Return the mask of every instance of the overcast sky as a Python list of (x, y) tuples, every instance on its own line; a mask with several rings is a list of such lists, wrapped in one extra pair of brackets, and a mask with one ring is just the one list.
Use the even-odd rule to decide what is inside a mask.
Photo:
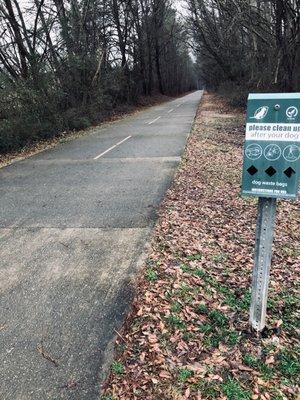
[[(183, 11), (184, 9), (183, 5), (184, 1), (185, 0), (173, 0), (175, 6), (179, 11)], [(19, 0), (19, 2), (21, 5), (32, 4), (32, 0)]]

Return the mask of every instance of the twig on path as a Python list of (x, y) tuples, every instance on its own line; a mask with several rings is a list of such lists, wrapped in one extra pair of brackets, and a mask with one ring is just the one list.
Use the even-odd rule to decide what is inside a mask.
[(46, 351), (43, 346), (44, 345), (40, 344), (37, 346), (37, 350), (42, 356), (43, 357), (47, 360), (54, 364), (56, 368), (57, 366), (58, 368), (58, 362), (47, 352)]
[(115, 332), (125, 343), (126, 341), (120, 333), (115, 329), (114, 330)]

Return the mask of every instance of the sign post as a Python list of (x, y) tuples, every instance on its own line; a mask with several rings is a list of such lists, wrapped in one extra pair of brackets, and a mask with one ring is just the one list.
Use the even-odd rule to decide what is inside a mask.
[(297, 199), (300, 175), (300, 93), (289, 93), (287, 94), (249, 94), (246, 130), (246, 138), (244, 150), (244, 157), (242, 195), (258, 197), (258, 213), (251, 299), (250, 316), (250, 323), (255, 331), (262, 331), (266, 324), (267, 299), (271, 261), (277, 198), (284, 199)]

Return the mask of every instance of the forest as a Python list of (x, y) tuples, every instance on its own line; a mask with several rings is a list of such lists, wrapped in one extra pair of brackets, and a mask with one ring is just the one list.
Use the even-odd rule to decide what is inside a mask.
[(162, 0), (2, 0), (0, 4), (0, 153), (16, 150), (31, 142), (50, 138), (60, 132), (85, 128), (104, 119), (121, 106), (138, 103), (141, 97), (150, 97), (156, 94), (175, 96), (201, 87), (217, 91), (231, 98), (233, 104), (244, 106), (248, 91), (300, 91), (300, 0), (184, 0), (180, 1)]
[(193, 62), (190, 56), (186, 30), (170, 0), (22, 0), (2, 0), (0, 8), (0, 153), (23, 147), (29, 141), (48, 138), (61, 131), (84, 128), (103, 119), (122, 104), (136, 103), (140, 96), (151, 96), (156, 93), (171, 95), (176, 95), (197, 88)]
[(234, 104), (244, 106), (249, 92), (295, 92), (300, 90), (300, 0), (188, 0), (188, 20), (187, 25), (193, 38), (194, 51), (197, 56), (197, 64), (203, 81), (208, 88), (218, 90), (231, 98)]

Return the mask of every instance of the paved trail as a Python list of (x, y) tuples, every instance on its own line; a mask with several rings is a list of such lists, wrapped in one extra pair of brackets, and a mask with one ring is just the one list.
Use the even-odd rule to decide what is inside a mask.
[(198, 91), (182, 98), (153, 107), (122, 120), (93, 129), (90, 134), (66, 143), (0, 170), (0, 400), (53, 400), (64, 399), (91, 400), (99, 398), (99, 386), (105, 372), (104, 364), (111, 356), (112, 341), (126, 314), (132, 295), (131, 281), (144, 258), (146, 245), (155, 220), (155, 212), (172, 180), (192, 125), (202, 92)]

